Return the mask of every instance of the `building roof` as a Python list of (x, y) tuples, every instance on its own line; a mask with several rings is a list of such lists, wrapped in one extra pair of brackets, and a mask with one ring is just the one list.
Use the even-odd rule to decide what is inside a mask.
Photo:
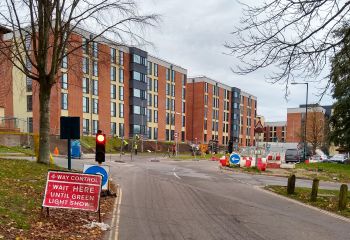
[[(305, 107), (301, 107), (303, 108), (289, 108), (287, 109), (287, 113), (305, 113), (306, 111)], [(308, 112), (312, 109), (313, 112), (321, 112), (325, 114), (326, 110), (323, 107), (319, 106), (317, 107), (308, 107)]]
[(4, 26), (0, 25), (0, 34), (6, 34), (12, 32), (12, 30)]
[(276, 127), (286, 126), (287, 124), (287, 122), (285, 121), (276, 121), (274, 122), (265, 122), (265, 126), (269, 126), (273, 127), (277, 126)]

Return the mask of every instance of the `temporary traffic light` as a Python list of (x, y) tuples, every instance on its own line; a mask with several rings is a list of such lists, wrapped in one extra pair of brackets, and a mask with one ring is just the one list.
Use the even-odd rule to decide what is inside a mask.
[(95, 161), (96, 161), (101, 164), (103, 162), (105, 162), (105, 151), (106, 139), (106, 135), (101, 133), (103, 132), (100, 129), (97, 133), (96, 138), (96, 146), (95, 157)]

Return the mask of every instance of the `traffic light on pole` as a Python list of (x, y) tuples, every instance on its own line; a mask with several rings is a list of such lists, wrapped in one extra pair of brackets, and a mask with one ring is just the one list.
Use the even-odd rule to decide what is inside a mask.
[(106, 135), (101, 133), (103, 132), (100, 130), (99, 130), (96, 135), (96, 144), (95, 157), (95, 161), (96, 161), (101, 164), (103, 162), (105, 162), (105, 151), (106, 139)]

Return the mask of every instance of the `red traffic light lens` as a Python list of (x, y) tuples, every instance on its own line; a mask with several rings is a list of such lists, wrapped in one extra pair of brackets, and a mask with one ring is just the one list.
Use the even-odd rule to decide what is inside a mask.
[(105, 138), (104, 135), (98, 135), (97, 137), (97, 141), (100, 142), (104, 142)]

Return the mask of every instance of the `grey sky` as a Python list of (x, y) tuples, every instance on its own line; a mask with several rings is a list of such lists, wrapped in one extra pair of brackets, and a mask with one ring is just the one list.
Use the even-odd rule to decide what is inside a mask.
[[(154, 43), (154, 47), (148, 47), (149, 53), (153, 55), (167, 60), (188, 69), (188, 76), (204, 75), (228, 85), (238, 87), (258, 98), (258, 114), (264, 115), (267, 121), (279, 121), (286, 120), (287, 107), (296, 107), (300, 104), (305, 104), (305, 93), (306, 89), (304, 85), (295, 85), (290, 87), (290, 94), (287, 102), (284, 97), (284, 85), (277, 84), (273, 85), (267, 82), (265, 78), (265, 74), (268, 70), (258, 72), (244, 76), (239, 76), (231, 72), (230, 67), (234, 66), (236, 60), (233, 56), (228, 56), (223, 53), (228, 51), (223, 46), (224, 43), (234, 40), (230, 34), (235, 24), (238, 24), (241, 11), (240, 5), (234, 0), (160, 0), (140, 0), (139, 5), (142, 12), (157, 13), (163, 16), (158, 28), (149, 30), (146, 38)], [(316, 102), (320, 98), (316, 95), (319, 91), (320, 83), (310, 83), (309, 102)], [(327, 105), (332, 103), (331, 97), (325, 97), (321, 103)]]

